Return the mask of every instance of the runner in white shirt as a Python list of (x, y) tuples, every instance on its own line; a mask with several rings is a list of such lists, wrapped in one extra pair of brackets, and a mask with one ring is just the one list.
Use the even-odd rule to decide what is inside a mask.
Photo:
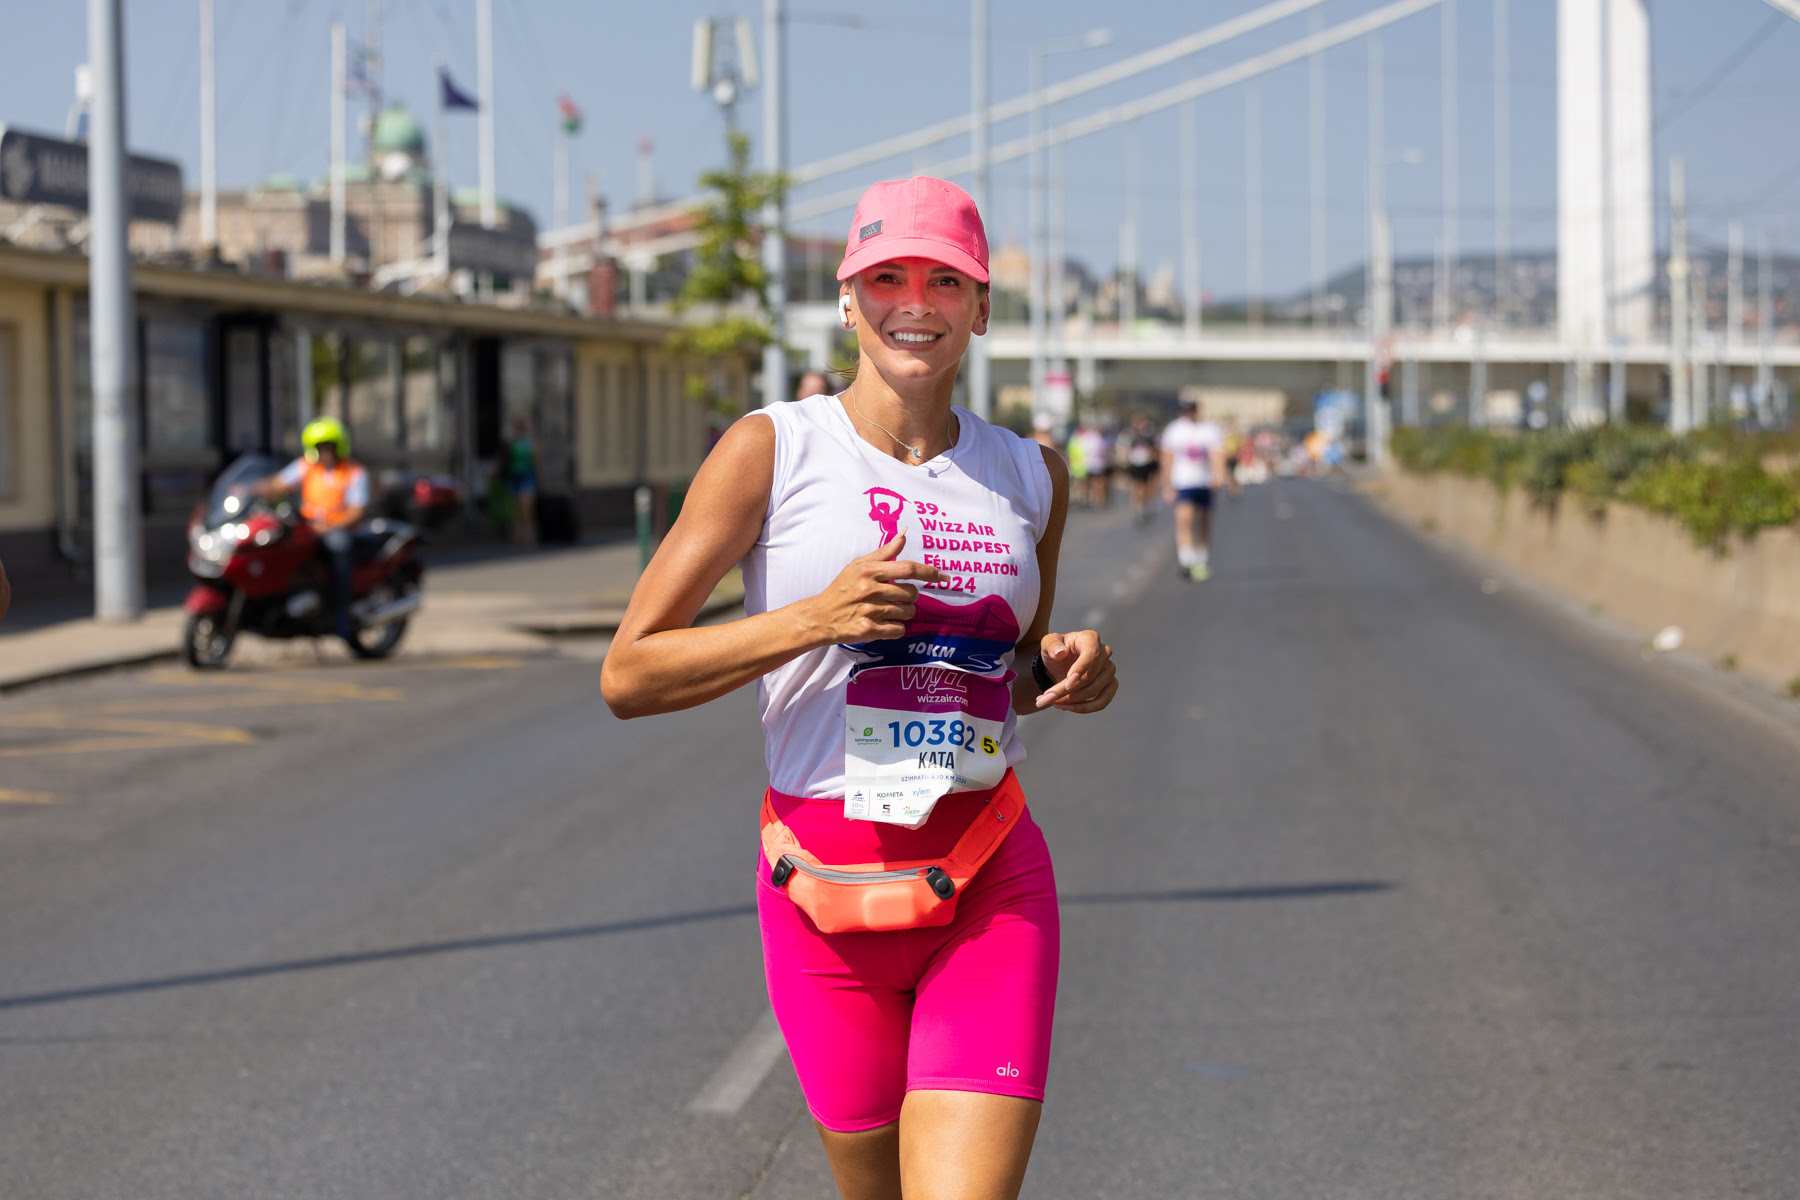
[[(1205, 580), (1209, 574), (1209, 551), (1214, 481), (1224, 480), (1224, 435), (1216, 423), (1202, 420), (1198, 401), (1191, 398), (1182, 398), (1179, 417), (1165, 428), (1160, 442), (1164, 500), (1174, 505), (1179, 566), (1190, 580)], [(1198, 515), (1198, 537), (1195, 530)]]

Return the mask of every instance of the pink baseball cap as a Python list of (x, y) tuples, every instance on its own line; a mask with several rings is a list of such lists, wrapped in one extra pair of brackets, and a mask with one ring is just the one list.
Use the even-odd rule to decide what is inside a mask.
[(923, 176), (874, 184), (861, 196), (851, 225), (845, 256), (836, 274), (841, 282), (878, 263), (909, 257), (922, 257), (954, 268), (985, 284), (989, 281), (987, 241), (982, 220), (973, 200), (962, 188), (944, 180)]

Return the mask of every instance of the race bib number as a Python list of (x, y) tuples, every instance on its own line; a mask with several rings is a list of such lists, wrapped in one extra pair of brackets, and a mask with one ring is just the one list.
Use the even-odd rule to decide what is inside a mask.
[(938, 798), (949, 792), (992, 788), (1000, 783), (1006, 770), (1003, 739), (1012, 675), (996, 680), (953, 668), (920, 665), (865, 668), (849, 681), (846, 703), (845, 777), (845, 817), (917, 827), (928, 817)]

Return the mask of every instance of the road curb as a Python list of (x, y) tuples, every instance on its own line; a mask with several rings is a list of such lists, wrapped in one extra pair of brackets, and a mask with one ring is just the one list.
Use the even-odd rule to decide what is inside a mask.
[[(616, 633), (625, 611), (605, 609), (544, 613), (505, 621), (504, 626), (511, 630), (553, 638), (608, 635)], [(696, 620), (713, 616), (743, 605), (743, 595), (728, 595), (708, 600), (696, 615)]]
[(17, 676), (0, 678), (0, 696), (38, 685), (59, 680), (97, 674), (128, 667), (177, 660), (181, 653), (179, 645), (150, 650), (122, 652), (103, 659), (61, 664)]

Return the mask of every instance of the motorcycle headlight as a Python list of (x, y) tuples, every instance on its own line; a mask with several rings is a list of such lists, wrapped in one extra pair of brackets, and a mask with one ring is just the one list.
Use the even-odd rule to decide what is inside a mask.
[(249, 531), (244, 524), (227, 522), (216, 529), (209, 530), (197, 525), (190, 528), (189, 535), (190, 546), (195, 556), (204, 562), (214, 564), (222, 563)]

